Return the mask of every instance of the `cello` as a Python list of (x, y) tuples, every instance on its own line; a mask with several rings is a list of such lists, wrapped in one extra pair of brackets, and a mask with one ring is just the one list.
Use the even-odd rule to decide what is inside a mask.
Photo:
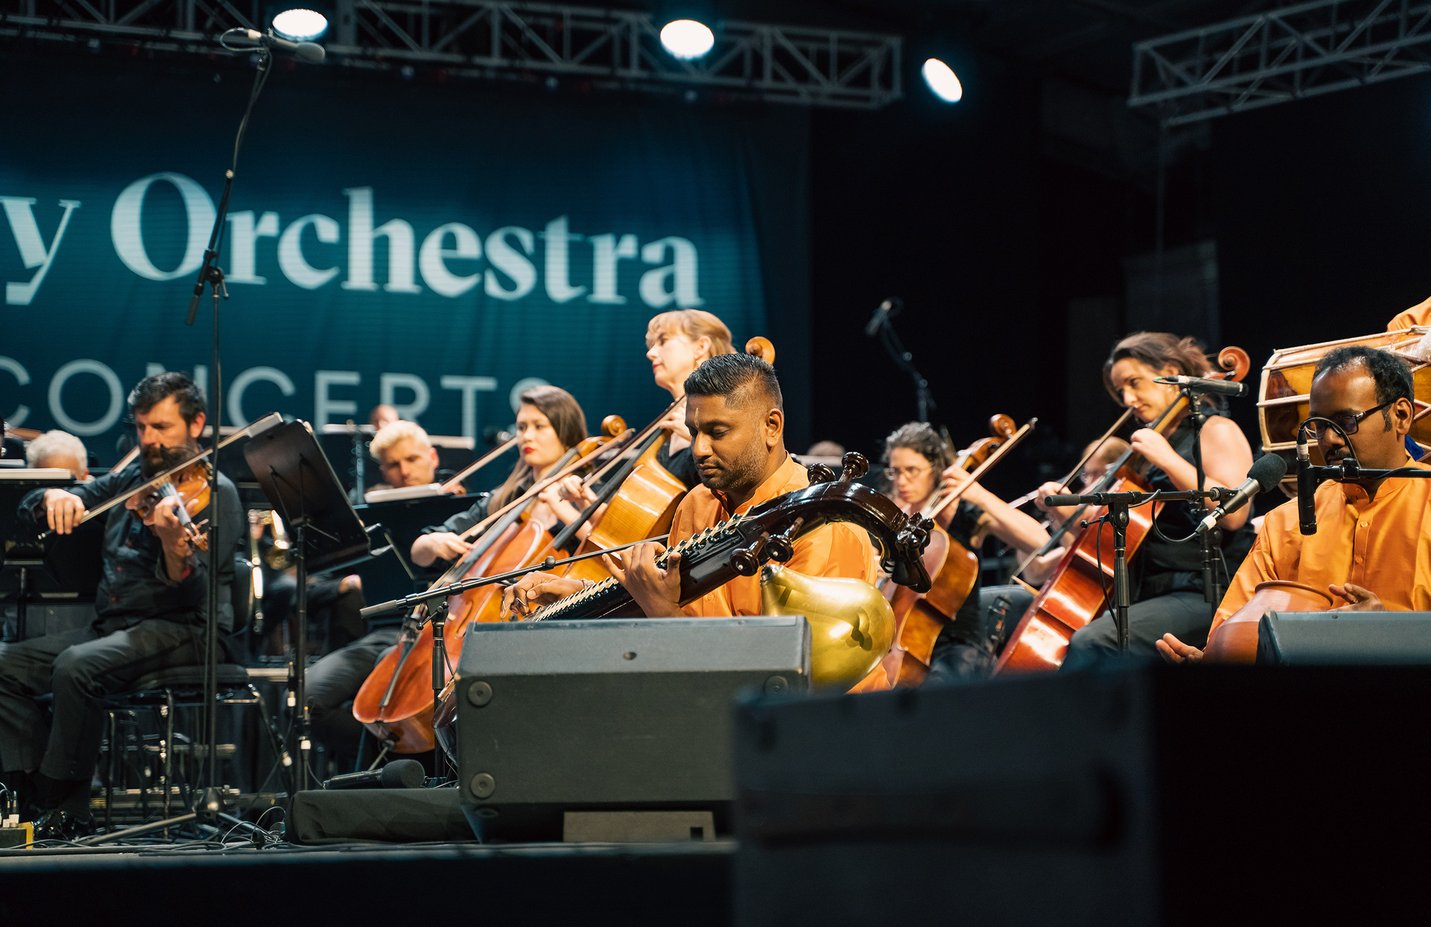
[[(1012, 632), (994, 668), (994, 673), (1057, 669), (1062, 663), (1071, 636), (1106, 610), (1113, 566), (1102, 561), (1101, 550), (1113, 550), (1113, 526), (1101, 517), (1087, 523), (1072, 543)], [(1107, 474), (1086, 492), (1148, 492), (1138, 471), (1143, 459), (1131, 448), (1108, 468)], [(1130, 509), (1126, 535), (1127, 557), (1131, 560), (1146, 537), (1161, 509), (1160, 503)], [(1224, 379), (1240, 382), (1250, 370), (1250, 357), (1239, 347), (1226, 347), (1216, 357)], [(1189, 409), (1187, 395), (1180, 394), (1147, 427), (1165, 436), (1173, 432)], [(1088, 506), (1081, 506), (1052, 532), (1047, 549), (1036, 552), (1029, 561), (1055, 548), (1062, 536), (1087, 513)]]
[[(353, 716), (384, 742), (391, 741), (394, 753), (418, 753), (433, 749), (432, 714), (434, 707), (433, 682), (436, 675), (434, 653), (444, 651), (443, 677), (449, 676), (447, 664), (459, 660), (467, 625), (475, 620), (493, 620), (496, 611), (491, 599), (501, 600), (497, 586), (484, 586), (450, 598), (442, 606), (448, 614), (442, 622), (432, 621), (425, 612), (416, 616), (421, 626), (409, 622), (398, 645), (385, 653), (360, 687), (353, 704)], [(552, 475), (538, 480), (516, 499), (463, 533), (464, 538), (481, 535), (481, 539), (430, 587), (435, 588), (473, 577), (492, 575), (527, 565), (535, 550), (544, 549), (551, 538), (542, 526), (522, 517), (542, 489), (593, 460), (604, 450), (604, 444), (628, 433), (619, 416), (608, 416), (603, 422), (604, 437), (589, 438), (565, 455)]]
[[(934, 645), (941, 631), (952, 621), (972, 590), (978, 577), (979, 561), (975, 553), (951, 537), (937, 522), (937, 516), (964, 495), (962, 487), (937, 495), (925, 513), (934, 522), (922, 562), (933, 580), (930, 590), (920, 592), (906, 586), (897, 586), (888, 591), (896, 623), (893, 646), (880, 662), (851, 692), (885, 691), (892, 688), (918, 686), (929, 673)], [(971, 474), (970, 482), (978, 479), (1023, 440), (1036, 424), (1037, 418), (1018, 429), (1009, 415), (993, 415), (989, 423), (992, 437), (982, 438), (958, 453), (953, 464)]]
[[(659, 463), (657, 456), (668, 434), (658, 425), (679, 403), (673, 403), (631, 439), (622, 454), (593, 475), (593, 480), (609, 474), (602, 495), (555, 537), (532, 523), (494, 525), (492, 517), (470, 530), (474, 533), (486, 527), (492, 539), (490, 556), (477, 560), (469, 553), (459, 565), (446, 572), (431, 588), (475, 577), (490, 576), (541, 563), (565, 547), (587, 520), (597, 515), (593, 530), (578, 548), (577, 555), (659, 535), (669, 526), (674, 510), (687, 488)], [(433, 747), (433, 622), (425, 622), (414, 645), (388, 652), (363, 685), (354, 703), (353, 715), (378, 737), (393, 740), (395, 753), (425, 752)], [(451, 615), (446, 624), (451, 637), (447, 662), (454, 666), (459, 659), (466, 631), (473, 622), (500, 620), (500, 586), (488, 585), (449, 598), (447, 606)], [(578, 561), (574, 578), (604, 579), (607, 575), (596, 557)], [(746, 350), (770, 361), (775, 353), (767, 338), (752, 338)], [(520, 500), (526, 502), (569, 470), (536, 483)]]

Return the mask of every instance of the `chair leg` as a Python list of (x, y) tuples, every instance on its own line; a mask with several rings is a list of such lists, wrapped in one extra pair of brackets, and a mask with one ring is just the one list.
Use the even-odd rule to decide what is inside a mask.
[(117, 737), (118, 730), (117, 715), (117, 709), (110, 708), (106, 712), (109, 752), (107, 765), (108, 769), (105, 788), (105, 825), (106, 831), (113, 830), (112, 815), (114, 792), (114, 782), (117, 776), (118, 766), (116, 759), (120, 750)]
[(161, 748), (161, 756), (163, 808), (163, 815), (166, 819), (171, 816), (171, 787), (173, 780), (173, 764), (176, 704), (173, 690), (165, 688), (164, 692), (166, 721), (165, 726), (165, 738)]

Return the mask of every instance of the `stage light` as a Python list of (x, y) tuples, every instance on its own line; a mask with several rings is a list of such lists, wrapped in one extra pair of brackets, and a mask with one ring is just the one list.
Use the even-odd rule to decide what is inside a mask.
[(693, 19), (676, 19), (665, 24), (660, 31), (660, 39), (662, 44), (671, 55), (679, 59), (688, 60), (700, 58), (709, 53), (714, 45), (714, 34), (710, 26)]
[(329, 19), (322, 13), (308, 8), (290, 8), (277, 13), (272, 20), (272, 30), (278, 37), (297, 42), (311, 42), (325, 34), (329, 25)]
[(959, 78), (948, 64), (940, 58), (932, 57), (926, 59), (921, 68), (921, 75), (932, 93), (941, 100), (947, 103), (958, 103), (963, 97), (963, 88)]

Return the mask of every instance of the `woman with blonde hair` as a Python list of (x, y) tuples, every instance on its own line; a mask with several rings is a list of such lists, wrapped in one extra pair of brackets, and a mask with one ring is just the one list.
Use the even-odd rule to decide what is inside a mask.
[[(684, 399), (684, 381), (701, 363), (716, 355), (735, 353), (730, 331), (720, 319), (710, 312), (696, 309), (683, 309), (659, 313), (648, 322), (646, 337), (646, 357), (651, 362), (654, 383), (669, 392), (674, 400)], [(661, 421), (660, 426), (669, 432), (669, 438), (657, 458), (658, 462), (688, 487), (694, 487), (699, 481), (689, 448), (691, 437), (685, 425), (685, 405), (681, 402)]]

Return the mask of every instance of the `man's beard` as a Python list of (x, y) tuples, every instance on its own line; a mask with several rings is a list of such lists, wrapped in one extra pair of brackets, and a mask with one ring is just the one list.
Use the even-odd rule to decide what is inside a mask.
[(192, 458), (199, 451), (195, 442), (188, 442), (176, 447), (168, 447), (157, 445), (142, 449), (140, 455), (142, 474), (146, 477), (151, 477), (170, 469)]

